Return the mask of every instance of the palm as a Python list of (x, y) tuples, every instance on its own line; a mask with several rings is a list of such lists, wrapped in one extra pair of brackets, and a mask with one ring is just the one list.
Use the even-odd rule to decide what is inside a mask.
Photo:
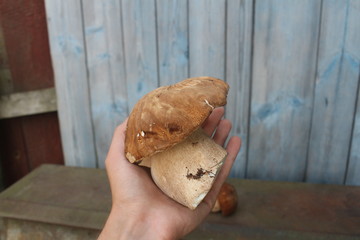
[[(228, 155), (227, 160), (222, 169), (212, 189), (201, 204), (193, 211), (177, 203), (162, 193), (162, 192), (154, 183), (151, 178), (149, 169), (137, 166), (128, 162), (124, 156), (124, 136), (126, 121), (116, 131), (114, 137), (106, 162), (107, 171), (109, 176), (113, 198), (113, 204), (117, 205), (121, 204), (134, 209), (132, 211), (146, 211), (145, 218), (156, 229), (173, 233), (177, 236), (182, 236), (192, 230), (206, 217), (214, 203), (219, 189), (229, 172), (232, 164), (240, 147), (240, 139), (235, 137), (230, 140), (227, 146)], [(215, 110), (203, 125), (204, 130), (210, 135), (216, 130), (214, 137), (214, 141), (220, 145), (224, 144), (231, 128), (231, 123), (226, 120), (220, 120), (224, 113), (223, 107)]]

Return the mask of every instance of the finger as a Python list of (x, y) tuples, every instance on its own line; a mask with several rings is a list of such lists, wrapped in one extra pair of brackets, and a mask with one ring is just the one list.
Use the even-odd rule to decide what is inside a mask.
[(123, 123), (122, 122), (119, 126), (118, 125), (114, 131), (112, 140), (109, 149), (105, 162), (105, 165), (108, 165), (115, 161), (118, 161), (118, 159), (121, 159), (124, 154), (125, 142), (124, 143), (125, 137), (125, 133), (128, 119), (126, 118)]
[(240, 149), (241, 145), (241, 139), (238, 137), (232, 137), (229, 141), (229, 142), (226, 149), (228, 153), (227, 157), (211, 189), (207, 195), (204, 199), (199, 205), (196, 209), (196, 211), (198, 211), (199, 218), (204, 218), (211, 210), (213, 206), (214, 205), (218, 195), (221, 187), (229, 174), (232, 166)]
[(119, 142), (124, 142), (125, 134), (126, 129), (127, 125), (128, 118), (126, 118), (121, 124), (117, 126), (114, 132), (111, 145), (110, 146), (110, 150), (112, 146), (115, 145), (119, 144)]
[(203, 128), (203, 129), (208, 136), (211, 136), (212, 134), (215, 130), (224, 114), (224, 108), (222, 107), (220, 107), (213, 110), (213, 111), (207, 119), (202, 126)]
[(231, 130), (232, 126), (231, 122), (229, 120), (225, 119), (223, 120), (221, 120), (214, 135), (213, 140), (218, 144), (221, 146), (223, 146), (224, 145), (227, 138)]

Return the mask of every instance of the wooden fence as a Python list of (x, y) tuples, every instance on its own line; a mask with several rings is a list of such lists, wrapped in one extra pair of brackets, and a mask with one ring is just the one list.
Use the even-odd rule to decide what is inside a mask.
[(266, 1), (236, 0), (46, 0), (46, 7), (52, 59), (55, 74), (62, 139), (66, 164), (91, 167), (104, 167), (104, 161), (115, 126), (123, 121), (141, 96), (161, 85), (168, 85), (189, 77), (208, 75), (226, 80), (231, 86), (225, 116), (233, 122), (232, 133), (242, 137), (244, 144), (232, 171), (232, 177), (360, 185), (360, 114), (359, 83), (360, 61), (360, 0), (270, 0)]

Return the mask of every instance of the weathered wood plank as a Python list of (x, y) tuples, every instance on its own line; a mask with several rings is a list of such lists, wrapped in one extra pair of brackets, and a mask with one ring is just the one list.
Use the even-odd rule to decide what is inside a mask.
[(350, 144), (359, 75), (360, 43), (359, 25), (360, 19), (359, 1), (345, 1), (327, 0), (323, 2), (318, 64), (313, 115), (309, 147), (308, 162), (306, 176), (306, 180), (310, 182), (333, 183), (340, 184), (344, 184), (345, 175)]
[(301, 181), (304, 175), (306, 163), (306, 157), (309, 135), (311, 115), (311, 110), (313, 99), (313, 91), (316, 69), (316, 58), (319, 26), (320, 8), (320, 1), (283, 1), (279, 5), (277, 1), (256, 1), (255, 8), (253, 67), (250, 131), (249, 154), (247, 176), (253, 178)]
[(89, 76), (90, 97), (91, 111), (95, 137), (96, 150), (99, 167), (103, 168), (105, 159), (108, 151), (115, 127), (121, 123), (128, 116), (127, 102), (127, 98), (124, 55), (123, 50), (121, 8), (120, 1), (109, 0), (103, 1), (91, 0), (83, 4), (84, 22), (87, 58), (87, 64)]
[(46, 239), (59, 240), (80, 239), (93, 240), (97, 240), (100, 233), (98, 230), (88, 229), (69, 227), (61, 225), (52, 224), (36, 222), (19, 220), (15, 219), (5, 219), (4, 222), (5, 234), (3, 239), (6, 239), (5, 236), (7, 236), (7, 239)]
[(189, 26), (190, 68), (190, 77), (203, 76), (207, 76), (216, 77), (221, 79), (225, 79), (225, 59), (226, 17), (226, 4), (225, 0), (199, 0), (195, 1), (189, 1)]
[[(229, 181), (236, 187), (239, 201), (239, 207), (235, 214), (225, 218), (218, 214), (210, 214), (201, 226), (183, 239), (237, 239), (241, 238), (252, 239), (357, 239), (360, 233), (359, 223), (360, 199), (360, 187), (296, 183), (272, 182), (249, 180), (230, 179)], [(105, 170), (101, 169), (91, 169), (48, 165), (44, 165), (0, 194), (0, 217), (12, 218), (27, 221), (62, 225), (77, 228), (101, 230), (111, 208), (111, 194)]]
[[(42, 88), (49, 88), (54, 86), (53, 75), (53, 71), (50, 57), (48, 35), (46, 23), (46, 16), (45, 12), (44, 1), (32, 0), (26, 1), (1, 1), (0, 14), (1, 31), (3, 31), (4, 43), (6, 50), (7, 57), (6, 59), (11, 73), (11, 87), (13, 92), (17, 92), (30, 91)], [(6, 76), (10, 76), (6, 72)]]
[(23, 136), (26, 148), (26, 153), (28, 160), (28, 165), (30, 171), (36, 168), (42, 164), (64, 164), (64, 159), (62, 149), (59, 125), (58, 117), (56, 112), (52, 112), (50, 113), (40, 114), (29, 116), (22, 118), (22, 122)]
[(0, 202), (0, 216), (5, 217), (63, 225), (66, 226), (79, 227), (91, 229), (101, 229), (108, 215), (111, 205), (111, 197), (110, 190), (105, 170), (99, 169), (80, 168), (51, 165), (46, 164), (41, 166), (11, 187), (1, 193)]
[(13, 119), (2, 119), (0, 122), (0, 143), (1, 163), (3, 170), (7, 170), (2, 172), (3, 176), (3, 181), (5, 188), (17, 181), (28, 173), (30, 170), (28, 157), (25, 140), (23, 136), (22, 122), (22, 118), (17, 118)]
[[(360, 132), (360, 89), (358, 92), (357, 107), (354, 122), (355, 120), (354, 124), (352, 136), (352, 141), (351, 148), (349, 154), (349, 161), (347, 171), (346, 179), (345, 183), (348, 185), (356, 185), (360, 186)], [(359, 83), (360, 81), (360, 76), (359, 78)]]
[(54, 88), (48, 88), (50, 89), (35, 90), (33, 91), (16, 93), (0, 96), (0, 118), (9, 118), (22, 116), (35, 114), (49, 112), (57, 110), (56, 97), (56, 93)]
[(360, 20), (360, 2), (358, 1), (352, 0), (349, 5), (348, 24), (349, 28), (348, 33), (348, 37), (345, 45), (348, 50), (344, 58), (347, 63), (347, 70), (348, 74), (354, 78), (358, 78), (358, 85), (357, 102), (355, 111), (354, 116), (354, 120), (352, 136), (351, 148), (349, 154), (349, 160), (346, 179), (346, 184), (351, 185), (360, 185), (360, 44), (359, 46), (360, 38), (359, 24)]
[(252, 36), (252, 15), (253, 1), (249, 0), (227, 0), (227, 24), (226, 35), (227, 39), (226, 44), (226, 80), (230, 86), (225, 116), (234, 124), (230, 135), (236, 135), (242, 137), (242, 146), (231, 172), (231, 176), (241, 178), (245, 177), (246, 169), (247, 155), (248, 120), (250, 96), (250, 87)]
[(46, 7), (52, 62), (54, 66), (55, 82), (58, 95), (57, 98), (63, 150), (66, 164), (80, 166), (95, 167), (97, 162), (94, 144), (94, 139), (91, 118), (89, 89), (87, 75), (83, 29), (82, 12), (82, 8), (80, 0), (73, 1), (73, 0), (60, 1), (46, 0)]
[(157, 14), (157, 30), (158, 54), (160, 86), (173, 84), (186, 78), (188, 78), (189, 64), (189, 55), (188, 32), (188, 2), (179, 0), (156, 0)]
[(5, 40), (4, 38), (2, 26), (0, 24), (0, 95), (7, 94), (9, 94), (13, 92), (13, 85), (11, 79), (11, 73), (9, 67), (7, 53), (5, 45)]
[(153, 0), (146, 1), (136, 0), (122, 0), (123, 33), (124, 38), (125, 60), (128, 97), (128, 107), (130, 111), (138, 100), (144, 95), (150, 91), (158, 87), (158, 77), (156, 28), (155, 5), (155, 1)]

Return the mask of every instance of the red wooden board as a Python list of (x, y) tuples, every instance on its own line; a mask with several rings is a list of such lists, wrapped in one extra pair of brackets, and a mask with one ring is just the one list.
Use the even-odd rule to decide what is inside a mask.
[(47, 113), (45, 114), (29, 116), (23, 119), (23, 133), (27, 148), (28, 159), (29, 161), (29, 166), (31, 170), (35, 168), (44, 163), (62, 164), (64, 163), (61, 142), (59, 125), (57, 115), (57, 113)]
[(49, 113), (29, 116), (11, 119), (4, 119), (0, 121), (0, 150), (4, 180), (4, 186), (6, 187), (23, 177), (31, 170), (44, 163), (64, 164), (60, 137), (60, 133), (57, 115), (54, 111), (53, 113)]
[[(53, 73), (49, 48), (44, 0), (0, 0), (0, 26), (2, 41), (5, 47), (0, 58), (0, 68), (9, 69), (12, 82), (8, 83), (12, 92), (21, 92), (53, 87), (54, 85)], [(34, 168), (43, 163), (50, 163), (63, 164), (63, 157), (60, 139), (59, 126), (57, 115), (55, 112), (51, 113), (8, 119), (0, 120), (0, 156), (3, 174), (3, 185), (6, 187), (18, 180)]]
[(46, 20), (45, 9), (43, 0), (0, 0), (0, 21), (7, 53), (7, 58), (12, 78), (14, 92), (27, 91), (51, 87), (54, 86), (52, 65), (50, 56)]
[(21, 122), (22, 122), (21, 118), (17, 118), (15, 119), (5, 119), (0, 121), (0, 147), (1, 161), (3, 173), (3, 185), (6, 187), (13, 183), (28, 173), (30, 169), (29, 170), (28, 160), (25, 142), (24, 142), (22, 126)]

